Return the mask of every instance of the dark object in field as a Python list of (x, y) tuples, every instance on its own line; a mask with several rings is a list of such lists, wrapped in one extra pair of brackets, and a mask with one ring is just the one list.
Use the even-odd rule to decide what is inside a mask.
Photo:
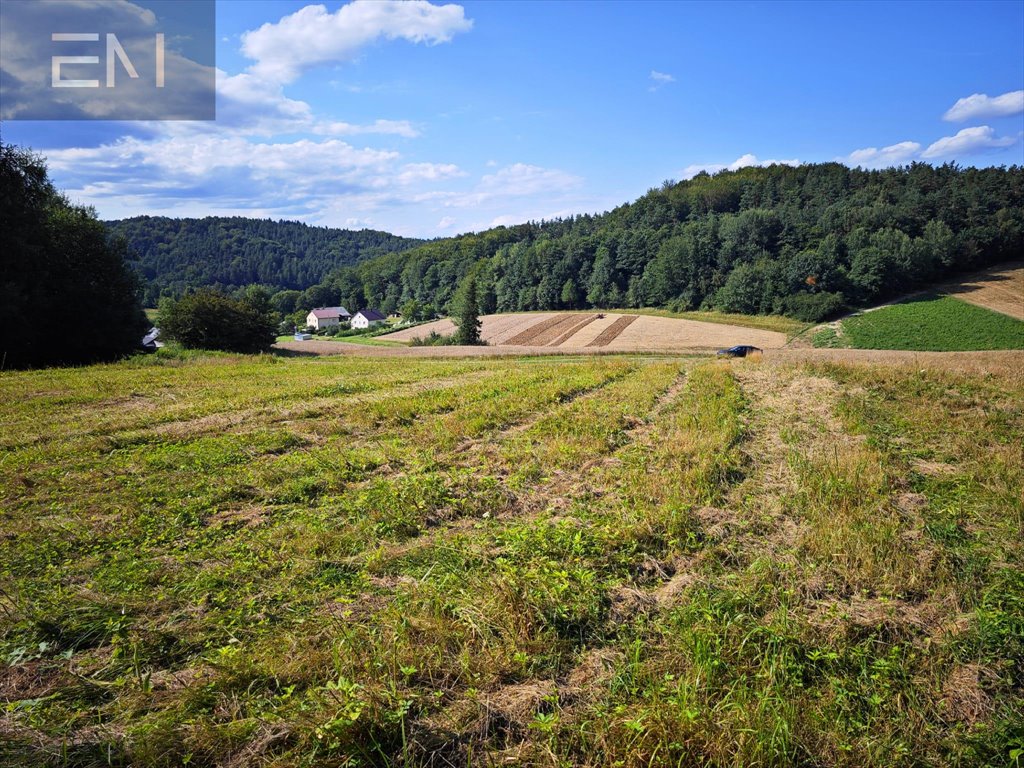
[(721, 357), (745, 357), (762, 353), (763, 350), (757, 347), (749, 345), (738, 345), (725, 349), (718, 350), (717, 355)]

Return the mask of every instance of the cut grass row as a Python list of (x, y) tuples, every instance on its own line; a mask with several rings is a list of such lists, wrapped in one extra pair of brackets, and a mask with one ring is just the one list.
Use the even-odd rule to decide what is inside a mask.
[[(276, 363), (221, 357), (173, 364), (161, 376), (138, 364), (1, 376), (0, 416), (16, 420), (48, 397), (77, 431), (103, 435), (80, 441), (52, 420), (7, 446), (0, 467), (5, 496), (0, 528), (0, 631), (3, 757), (10, 765), (487, 765), (1005, 765), (1019, 741), (1023, 583), (1021, 575), (1024, 383), (1004, 375), (976, 381), (951, 373), (825, 366), (812, 370), (626, 358), (471, 361), (293, 360)], [(154, 442), (132, 412), (114, 418), (117, 388), (152, 398), (153, 420), (175, 430)], [(210, 416), (232, 416), (225, 432), (211, 428)]]

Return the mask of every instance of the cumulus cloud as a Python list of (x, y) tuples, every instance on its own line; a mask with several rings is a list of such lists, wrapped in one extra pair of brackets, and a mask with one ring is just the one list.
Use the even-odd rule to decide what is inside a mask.
[(963, 129), (953, 136), (943, 137), (933, 143), (921, 153), (921, 157), (927, 159), (951, 158), (971, 155), (992, 150), (1009, 147), (1017, 143), (1019, 139), (1015, 137), (997, 137), (993, 128), (986, 126), (978, 126)]
[(795, 166), (801, 165), (800, 159), (775, 159), (759, 160), (756, 155), (749, 153), (743, 155), (731, 163), (727, 164), (692, 164), (683, 169), (681, 176), (685, 180), (690, 179), (702, 172), (713, 174), (723, 170), (728, 170), (732, 171), (747, 167), (756, 166), (784, 165)]
[(440, 219), (436, 226), (436, 230), (444, 230), (449, 228), (456, 223), (456, 218), (449, 216), (445, 216)]
[(1017, 90), (994, 97), (978, 93), (960, 99), (944, 114), (943, 119), (950, 122), (961, 122), (969, 120), (1011, 116), (1024, 112), (1024, 90)]
[(855, 150), (845, 157), (837, 158), (837, 161), (853, 167), (859, 167), (873, 169), (896, 166), (911, 161), (921, 149), (921, 144), (911, 141), (905, 141), (881, 148), (871, 147)]
[(322, 5), (309, 5), (275, 23), (267, 23), (242, 35), (242, 52), (256, 63), (249, 69), (252, 73), (267, 80), (286, 83), (294, 81), (304, 70), (317, 65), (350, 61), (357, 57), (361, 49), (379, 39), (402, 39), (415, 43), (438, 44), (448, 42), (458, 33), (470, 30), (473, 22), (465, 17), (464, 9), (457, 4), (434, 5), (424, 0), (355, 0), (331, 13)]

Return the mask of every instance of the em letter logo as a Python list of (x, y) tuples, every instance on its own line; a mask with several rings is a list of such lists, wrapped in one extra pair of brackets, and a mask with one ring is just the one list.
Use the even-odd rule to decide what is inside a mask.
[[(61, 64), (99, 64), (99, 56), (51, 56), (51, 88), (100, 88), (100, 80), (61, 79)], [(111, 88), (115, 87), (115, 57), (120, 61), (131, 79), (138, 79), (139, 75), (127, 53), (114, 33), (106, 33), (106, 87)], [(161, 88), (165, 87), (164, 33), (156, 33), (155, 38), (155, 87)], [(53, 33), (50, 38), (54, 42), (98, 42), (100, 33)]]

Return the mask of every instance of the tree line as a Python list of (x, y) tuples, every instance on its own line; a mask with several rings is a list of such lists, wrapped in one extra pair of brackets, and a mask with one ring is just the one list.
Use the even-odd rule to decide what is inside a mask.
[(122, 238), (111, 237), (92, 209), (71, 204), (50, 182), (44, 160), (30, 151), (0, 142), (0, 232), (3, 242), (0, 251), (0, 369), (65, 364), (81, 364), (115, 359), (138, 348), (148, 324), (139, 301), (140, 286), (136, 275), (126, 266), (127, 246)]
[(215, 287), (227, 293), (252, 284), (263, 284), (275, 290), (307, 288), (324, 280), (332, 270), (373, 257), (414, 247), (424, 241), (372, 230), (354, 231), (307, 225), (299, 222), (237, 217), (175, 218), (156, 216), (141, 216), (105, 223), (112, 233), (125, 239), (133, 256), (132, 264), (145, 283), (143, 300), (147, 306), (156, 306), (161, 296), (177, 296), (200, 286)]
[(915, 163), (906, 167), (869, 171), (828, 163), (798, 166), (753, 167), (665, 183), (635, 201), (601, 215), (587, 215), (489, 230), (430, 242), (333, 271), (323, 282), (293, 296), (301, 310), (314, 297), (318, 305), (373, 306), (390, 313), (409, 301), (448, 311), (456, 288), (469, 273), (475, 274), (481, 312), (661, 306), (677, 310), (709, 309), (752, 314), (784, 314), (809, 321), (823, 319), (847, 307), (865, 306), (933, 283), (953, 274), (1018, 257), (1024, 245), (1024, 170), (1019, 166), (977, 169)]

